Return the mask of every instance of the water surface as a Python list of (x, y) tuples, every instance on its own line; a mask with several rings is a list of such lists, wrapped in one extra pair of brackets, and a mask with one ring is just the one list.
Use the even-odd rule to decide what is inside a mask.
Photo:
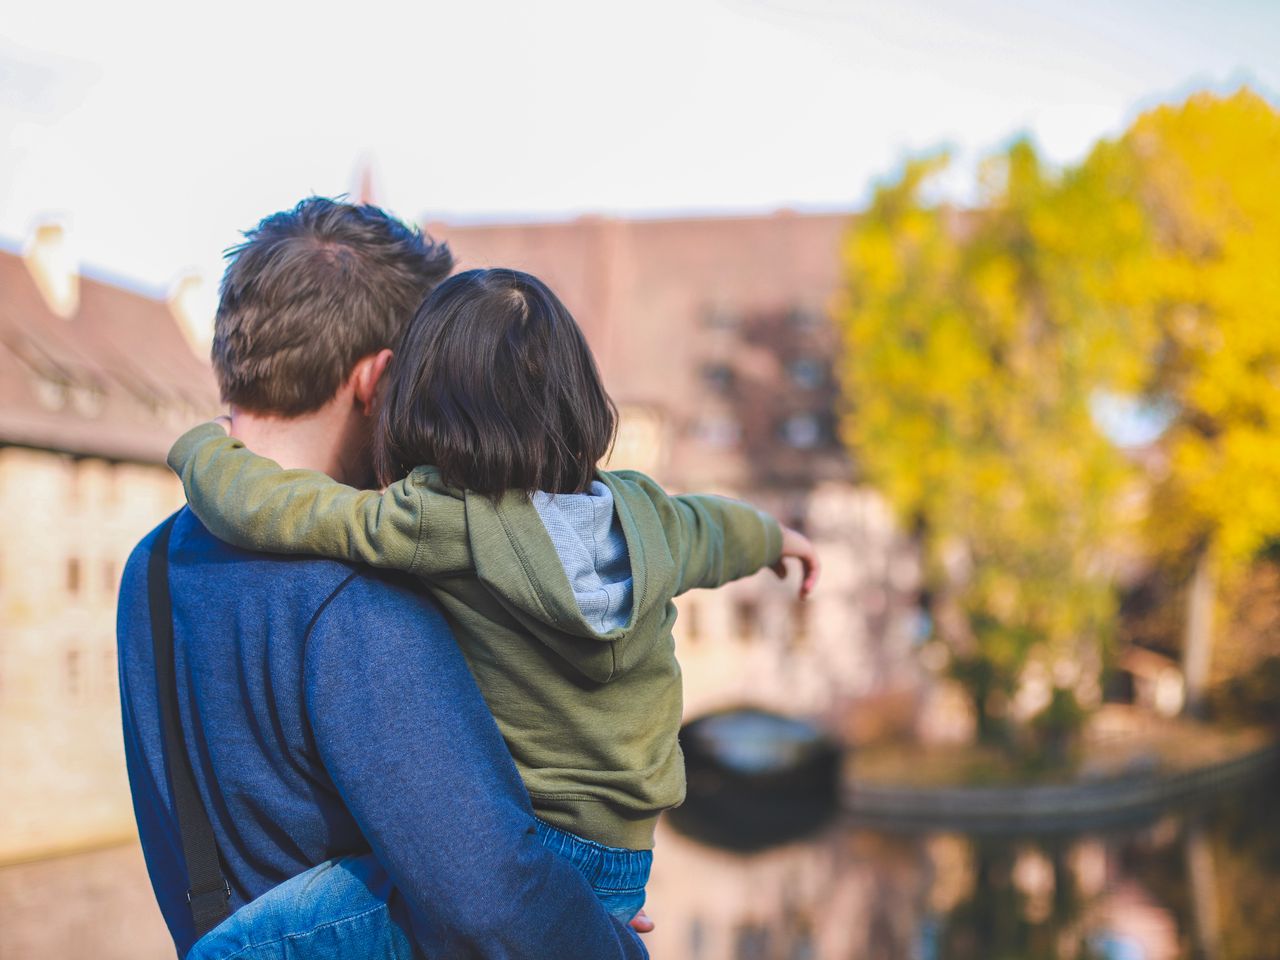
[[(847, 821), (828, 824), (807, 838), (748, 852), (735, 852), (700, 842), (663, 823), (648, 907), (660, 926), (648, 939), (655, 960), (1181, 960), (1280, 960), (1280, 777), (1269, 776), (1221, 794), (1122, 823), (1070, 831), (980, 835), (945, 829), (909, 829)], [(152, 897), (139, 849), (134, 845), (0, 869), (0, 957), (4, 960), (168, 960), (174, 956)]]

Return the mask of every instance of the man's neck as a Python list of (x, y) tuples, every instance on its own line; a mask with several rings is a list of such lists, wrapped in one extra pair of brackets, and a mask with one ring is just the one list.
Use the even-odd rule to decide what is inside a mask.
[(320, 471), (343, 483), (359, 487), (372, 485), (367, 443), (368, 424), (354, 415), (351, 404), (336, 400), (317, 411), (292, 418), (258, 414), (232, 408), (230, 433), (255, 453), (274, 460), (286, 469), (307, 469)]

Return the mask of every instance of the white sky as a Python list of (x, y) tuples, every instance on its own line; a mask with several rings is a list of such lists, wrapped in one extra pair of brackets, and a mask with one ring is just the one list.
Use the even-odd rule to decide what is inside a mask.
[(78, 253), (90, 268), (155, 292), (190, 267), (216, 282), (222, 251), (261, 216), (309, 194), (351, 191), (358, 161), (373, 156), (382, 203), (405, 218), (535, 217), (588, 211), (658, 212), (854, 206), (907, 154), (947, 143), (963, 160), (950, 188), (961, 198), (974, 160), (1020, 131), (1031, 131), (1052, 160), (1078, 158), (1097, 137), (1118, 132), (1140, 108), (1204, 85), (1227, 90), (1246, 80), (1268, 95), (1280, 89), (1280, 0), (697, 0), (386, 3), (173, 2), (45, 2), (10, 3), (0, 22), (0, 241), (17, 247), (34, 221), (54, 214), (69, 223)]

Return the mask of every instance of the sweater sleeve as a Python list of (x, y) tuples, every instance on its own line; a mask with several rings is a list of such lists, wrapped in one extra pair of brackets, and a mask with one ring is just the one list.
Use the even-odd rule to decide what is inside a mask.
[(681, 495), (670, 498), (674, 513), (676, 549), (682, 564), (679, 593), (698, 588), (713, 588), (754, 573), (777, 562), (781, 554), (782, 544), (781, 530), (776, 520), (746, 503), (713, 495)]
[(424, 497), (411, 475), (381, 492), (355, 490), (315, 470), (284, 470), (275, 462), (250, 452), (241, 441), (227, 436), (217, 424), (203, 424), (180, 437), (169, 453), (168, 464), (182, 480), (191, 509), (216, 537), (237, 546), (262, 552), (315, 555), (367, 563), (374, 566), (415, 572), (423, 534)]
[(356, 577), (317, 617), (304, 654), (307, 713), (322, 764), (409, 908), (415, 937), (426, 956), (522, 960), (538, 957), (595, 960), (640, 960), (648, 955), (636, 936), (608, 915), (577, 869), (537, 840), (528, 797), (494, 722), (441, 615), (420, 596), (381, 585), (373, 577)]

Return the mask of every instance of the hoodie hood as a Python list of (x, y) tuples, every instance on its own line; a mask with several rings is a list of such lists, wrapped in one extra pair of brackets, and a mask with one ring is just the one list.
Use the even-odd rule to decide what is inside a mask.
[[(653, 643), (668, 635), (678, 574), (657, 513), (649, 498), (606, 471), (586, 494), (526, 495), (512, 491), (495, 500), (469, 491), (462, 494), (466, 505), (466, 536), (476, 576), (498, 603), (528, 631), (591, 681), (606, 682), (635, 666)], [(657, 558), (657, 568), (646, 563), (646, 558)]]
[(531, 499), (558, 557), (582, 617), (593, 630), (602, 634), (624, 627), (630, 619), (633, 596), (633, 582), (628, 548), (609, 488), (597, 479), (585, 493), (563, 494), (534, 493)]

